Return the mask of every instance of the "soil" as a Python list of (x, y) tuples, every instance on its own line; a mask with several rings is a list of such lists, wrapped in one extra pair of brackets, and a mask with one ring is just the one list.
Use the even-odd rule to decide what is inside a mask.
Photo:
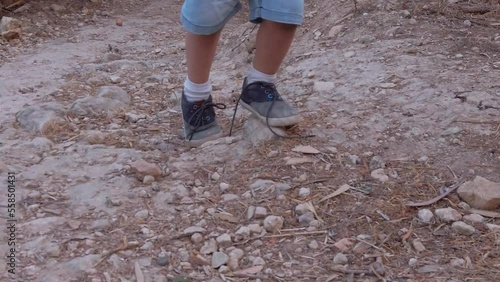
[[(301, 111), (304, 121), (288, 132), (315, 137), (290, 139), (274, 138), (254, 144), (244, 130), (249, 114), (240, 108), (237, 112), (233, 137), (227, 136), (243, 78), (253, 55), (251, 51), (257, 28), (247, 22), (247, 7), (228, 23), (223, 33), (211, 76), (214, 99), (228, 106), (216, 113), (227, 137), (197, 148), (190, 148), (184, 143), (178, 98), (186, 75), (184, 31), (178, 19), (182, 1), (171, 0), (117, 1), (94, 0), (90, 1), (27, 1), (12, 9), (0, 11), (0, 16), (17, 18), (22, 24), (22, 39), (0, 42), (0, 172), (7, 177), (7, 171), (16, 173), (17, 263), (15, 275), (8, 275), (7, 259), (1, 258), (0, 278), (24, 281), (268, 281), (495, 281), (500, 274), (500, 234), (477, 222), (473, 235), (459, 234), (450, 224), (435, 218), (431, 224), (417, 220), (418, 209), (454, 208), (462, 215), (469, 214), (456, 192), (425, 208), (406, 207), (406, 203), (424, 201), (439, 195), (441, 188), (480, 176), (500, 183), (500, 1), (346, 1), (306, 0), (306, 18), (278, 75), (278, 89), (284, 97)], [(126, 110), (107, 116), (65, 116), (66, 122), (42, 132), (31, 132), (19, 125), (15, 114), (30, 106), (56, 102), (68, 110), (77, 99), (95, 95), (100, 86), (117, 85), (131, 94), (132, 102)], [(202, 245), (227, 232), (233, 241), (218, 250), (228, 254), (237, 247), (245, 252), (236, 269), (212, 269), (212, 254), (202, 254)], [(240, 240), (236, 231), (252, 223), (263, 224), (263, 219), (246, 219), (249, 206), (266, 207), (267, 214), (284, 217), (282, 230)], [(142, 159), (160, 166), (163, 175), (148, 184), (135, 174), (133, 161)], [(309, 202), (316, 221), (311, 227), (300, 224), (295, 206)], [(380, 156), (384, 161), (385, 183), (373, 178), (372, 156)], [(183, 233), (191, 225), (205, 228), (200, 242)], [(325, 201), (320, 200), (346, 183), (353, 189)], [(299, 144), (312, 146), (320, 152), (311, 155), (293, 151)], [(349, 259), (345, 269), (334, 264), (334, 257), (341, 252)], [(342, 251), (337, 243), (348, 237), (354, 244)], [(253, 184), (260, 179), (274, 182), (257, 190)], [(126, 120), (130, 112), (145, 117), (134, 123)], [(289, 165), (290, 158), (309, 158), (310, 162)], [(487, 217), (484, 223), (500, 225), (500, 219)], [(157, 259), (167, 255), (169, 265), (159, 265)], [(0, 193), (2, 210), (7, 202), (7, 193)], [(309, 188), (310, 195), (299, 196), (299, 188)], [(415, 240), (420, 241), (426, 248), (417, 252)], [(220, 212), (230, 213), (230, 220), (221, 219)], [(6, 240), (0, 246), (3, 253), (9, 250)], [(89, 137), (93, 131), (100, 133), (97, 141)], [(136, 213), (147, 209), (145, 219)], [(328, 36), (337, 25), (339, 32)], [(358, 155), (360, 163), (350, 161)], [(29, 9), (11, 12), (23, 6)]]

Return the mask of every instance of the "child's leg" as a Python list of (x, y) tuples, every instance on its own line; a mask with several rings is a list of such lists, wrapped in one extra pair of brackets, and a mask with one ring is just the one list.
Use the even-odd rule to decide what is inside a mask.
[(217, 122), (214, 107), (221, 108), (225, 107), (224, 105), (214, 104), (211, 95), (212, 88), (209, 78), (210, 71), (216, 51), (222, 28), (229, 19), (241, 9), (241, 5), (238, 0), (185, 0), (181, 13), (181, 22), (188, 32), (186, 36), (187, 76), (184, 85), (181, 103), (185, 137), (191, 145), (197, 146), (207, 141), (215, 139), (222, 135), (222, 130)]
[(265, 74), (272, 75), (277, 73), (284, 59), (287, 54), (295, 35), (296, 25), (286, 24), (264, 20), (259, 29), (257, 34), (256, 49), (255, 57), (253, 63), (254, 68)]
[(250, 21), (257, 23), (261, 23), (257, 36), (256, 53), (253, 63), (248, 72), (245, 80), (243, 84), (241, 99), (242, 106), (270, 125), (273, 126), (288, 126), (293, 125), (299, 122), (301, 118), (298, 112), (282, 99), (275, 86), (276, 75), (291, 45), (295, 33), (296, 27), (302, 23), (304, 6), (304, 0), (249, 0), (250, 6)]

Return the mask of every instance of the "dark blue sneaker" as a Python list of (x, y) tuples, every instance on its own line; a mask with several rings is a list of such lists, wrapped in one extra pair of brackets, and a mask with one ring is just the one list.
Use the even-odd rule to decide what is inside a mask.
[(247, 79), (245, 78), (240, 99), (240, 102), (244, 108), (248, 110), (254, 114), (265, 123), (273, 127), (285, 127), (294, 125), (299, 123), (301, 120), (299, 113), (286, 102), (283, 99), (278, 92), (274, 84), (263, 82), (254, 82), (247, 85)]
[(225, 105), (221, 103), (213, 103), (212, 96), (209, 96), (208, 100), (204, 100), (193, 102), (188, 102), (183, 91), (181, 101), (181, 108), (183, 119), (183, 123), (185, 138), (191, 146), (198, 146), (206, 142), (220, 138), (223, 134), (220, 126), (216, 120), (216, 116), (214, 108), (225, 109)]

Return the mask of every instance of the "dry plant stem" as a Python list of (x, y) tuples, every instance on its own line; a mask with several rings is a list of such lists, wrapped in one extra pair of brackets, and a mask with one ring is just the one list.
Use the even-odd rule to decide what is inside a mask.
[(118, 247), (102, 255), (102, 257), (100, 261), (93, 266), (94, 268), (104, 261), (106, 259), (110, 257), (111, 255), (121, 251), (137, 248), (140, 245), (136, 244), (129, 244), (127, 245)]

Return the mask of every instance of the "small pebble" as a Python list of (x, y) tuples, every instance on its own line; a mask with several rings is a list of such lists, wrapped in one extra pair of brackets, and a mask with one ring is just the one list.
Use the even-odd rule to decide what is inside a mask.
[(342, 265), (344, 265), (348, 263), (348, 259), (346, 255), (342, 253), (337, 253), (339, 254), (336, 254), (333, 260), (333, 264)]
[(452, 222), (460, 220), (462, 217), (462, 216), (459, 212), (452, 208), (440, 208), (442, 209), (437, 209), (435, 212), (435, 214), (441, 221), (446, 222)]
[(318, 249), (319, 245), (317, 241), (315, 240), (314, 240), (310, 242), (308, 246), (309, 246), (309, 248), (314, 250)]
[(165, 266), (168, 265), (169, 261), (168, 256), (160, 256), (157, 260), (157, 264), (161, 266)]
[(463, 220), (472, 223), (480, 223), (484, 222), (485, 218), (482, 216), (478, 214), (469, 214), (471, 215), (467, 215), (463, 216)]
[(469, 225), (464, 222), (460, 221), (455, 221), (451, 226), (453, 230), (460, 234), (469, 236), (475, 233), (475, 229), (474, 227)]
[(309, 188), (307, 188), (303, 187), (299, 189), (299, 196), (302, 197), (307, 197), (309, 196), (311, 192)]
[(418, 211), (418, 219), (422, 222), (427, 223), (431, 223), (434, 217), (433, 212), (428, 209), (422, 209)]
[(255, 211), (254, 216), (256, 219), (261, 219), (266, 217), (267, 215), (267, 209), (264, 207), (256, 207)]
[(472, 22), (470, 20), (466, 20), (463, 22), (465, 26), (469, 27), (472, 26)]
[(455, 267), (464, 267), (465, 263), (465, 259), (455, 258), (450, 261), (450, 266)]
[(416, 239), (412, 241), (412, 244), (414, 248), (417, 252), (422, 252), (426, 250), (426, 249), (422, 242)]
[(415, 266), (417, 264), (418, 260), (415, 258), (410, 258), (409, 263), (408, 262), (409, 266)]
[(215, 181), (218, 181), (221, 177), (221, 176), (218, 172), (214, 172), (211, 176), (211, 179)]
[(199, 233), (194, 233), (191, 237), (191, 242), (195, 244), (198, 244), (202, 242), (203, 240), (203, 236)]
[(219, 185), (220, 192), (222, 193), (226, 192), (229, 188), (229, 184), (223, 182), (222, 181)]
[(348, 158), (351, 163), (355, 165), (361, 164), (361, 160), (359, 156), (355, 155), (349, 155)]

